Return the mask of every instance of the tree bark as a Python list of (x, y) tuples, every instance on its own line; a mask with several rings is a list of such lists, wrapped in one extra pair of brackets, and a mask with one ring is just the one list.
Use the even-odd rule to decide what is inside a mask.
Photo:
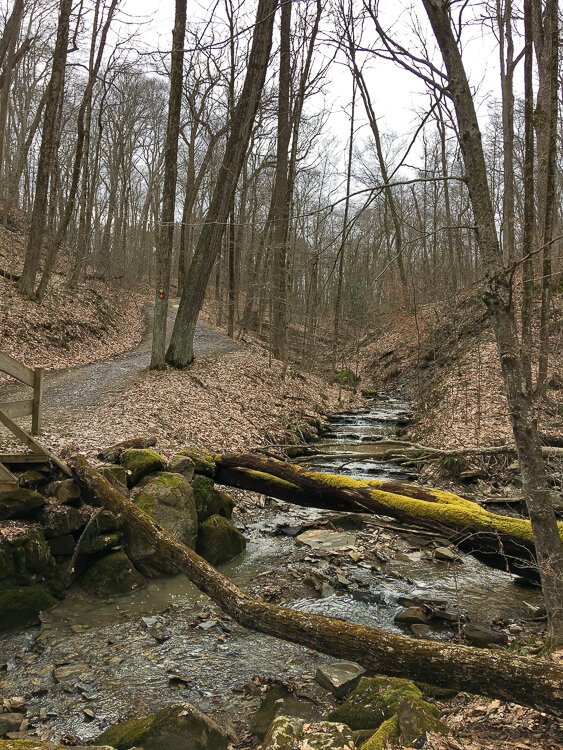
[(187, 0), (176, 0), (171, 59), (171, 74), (168, 117), (166, 139), (161, 220), (157, 253), (156, 286), (154, 309), (152, 349), (150, 365), (151, 369), (165, 369), (166, 340), (175, 217), (177, 174), (178, 143), (179, 137), (183, 79), (184, 43), (186, 30)]
[[(363, 481), (326, 473), (310, 471), (298, 465), (253, 455), (239, 454), (229, 455), (207, 454), (206, 461), (210, 474), (219, 483), (265, 494), (302, 506), (391, 516), (403, 523), (427, 528), (494, 568), (504, 570), (533, 581), (538, 581), (538, 569), (531, 525), (528, 520), (491, 513), (475, 503), (452, 493), (400, 483), (375, 480)], [(197, 468), (202, 464), (197, 458), (202, 452), (186, 450), (182, 452), (195, 458)], [(557, 528), (558, 535), (563, 539), (563, 522)]]
[(258, 7), (247, 71), (242, 92), (235, 108), (234, 116), (225, 151), (211, 200), (197, 244), (181, 299), (166, 357), (167, 363), (182, 369), (194, 360), (194, 338), (196, 323), (216, 257), (220, 249), (227, 219), (231, 210), (236, 187), (246, 152), (265, 80), (271, 50), (274, 19), (278, 0), (260, 0)]
[(489, 186), (480, 130), (472, 94), (456, 39), (451, 24), (450, 3), (443, 0), (422, 0), (444, 61), (455, 108), (468, 188), (476, 224), (476, 232), (485, 272), (485, 289), (483, 297), (491, 315), (522, 475), (523, 487), (534, 535), (545, 603), (548, 614), (549, 642), (554, 647), (563, 644), (563, 548), (551, 499), (532, 401), (526, 387), (512, 297), (511, 281), (505, 269), (496, 229), (495, 216)]
[(63, 93), (72, 0), (61, 0), (56, 41), (45, 109), (43, 128), (37, 171), (35, 194), (23, 270), (19, 283), (20, 292), (28, 297), (33, 294), (36, 276), (39, 266), (47, 219), (47, 207), (50, 179), (55, 161), (58, 140), (57, 131), (59, 120), (58, 113)]
[(86, 487), (102, 506), (119, 515), (123, 520), (145, 536), (158, 553), (166, 557), (197, 586), (242, 626), (340, 658), (354, 660), (368, 670), (382, 674), (400, 676), (458, 690), (468, 691), (533, 707), (559, 716), (563, 715), (563, 668), (540, 658), (532, 659), (468, 647), (438, 643), (395, 635), (382, 630), (272, 605), (253, 598), (191, 550), (164, 531), (153, 520), (110, 484), (81, 455), (69, 459), (69, 464), (81, 484)]

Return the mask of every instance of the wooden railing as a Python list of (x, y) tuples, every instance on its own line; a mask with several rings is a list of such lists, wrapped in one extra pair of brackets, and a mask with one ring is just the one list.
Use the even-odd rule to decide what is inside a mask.
[(0, 409), (8, 418), (13, 419), (28, 416), (32, 417), (31, 435), (38, 435), (41, 430), (41, 416), (44, 374), (43, 368), (30, 368), (7, 354), (0, 352), (0, 371), (4, 372), (33, 389), (33, 396), (28, 399), (5, 402), (0, 402)]
[[(30, 436), (39, 434), (41, 429), (41, 420), (44, 372), (43, 368), (30, 368), (7, 354), (0, 352), (0, 370), (33, 389), (32, 397), (28, 399), (0, 402), (0, 423), (10, 431), (21, 442), (28, 448), (30, 452), (24, 453), (0, 453), (0, 490), (10, 490), (18, 486), (18, 480), (4, 464), (37, 463), (48, 462), (51, 453)], [(16, 418), (32, 416), (31, 435), (14, 422)]]

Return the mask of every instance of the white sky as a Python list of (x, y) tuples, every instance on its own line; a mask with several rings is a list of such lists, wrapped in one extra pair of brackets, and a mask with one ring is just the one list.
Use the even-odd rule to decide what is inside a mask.
[[(413, 75), (399, 68), (396, 64), (378, 60), (376, 69), (369, 77), (370, 91), (382, 131), (406, 137), (413, 132), (419, 119), (416, 113), (425, 107), (428, 99), (423, 86)], [(487, 114), (487, 101), (499, 98), (498, 71), (498, 52), (492, 34), (475, 23), (464, 35), (464, 56), (473, 86), (478, 89), (478, 98), (480, 113), (484, 124)], [(122, 9), (133, 19), (144, 20), (141, 35), (144, 44), (151, 49), (169, 50), (174, 12), (174, 0), (123, 0)], [(329, 131), (345, 143), (348, 136), (347, 117), (345, 113), (351, 98), (351, 86), (349, 73), (343, 66), (333, 65), (327, 92), (326, 103), (333, 112), (328, 123)], [(407, 46), (410, 23), (409, 19), (413, 9), (420, 20), (425, 20), (424, 11), (420, 0), (382, 0), (380, 5), (386, 28), (392, 27), (395, 35)], [(188, 22), (208, 20), (210, 11), (211, 0), (188, 0)], [(521, 68), (517, 71), (515, 84), (518, 91), (519, 83)], [(357, 113), (361, 115), (362, 107), (361, 103)], [(255, 4), (243, 3), (251, 8)], [(518, 39), (514, 43), (518, 52)]]

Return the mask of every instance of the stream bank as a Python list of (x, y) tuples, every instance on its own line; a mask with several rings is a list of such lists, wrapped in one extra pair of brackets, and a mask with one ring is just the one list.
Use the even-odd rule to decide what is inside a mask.
[[(4, 696), (24, 695), (30, 724), (46, 736), (93, 739), (107, 726), (125, 716), (149, 713), (173, 701), (189, 701), (234, 731), (240, 745), (257, 743), (253, 719), (270, 685), (284, 683), (308, 719), (321, 718), (336, 701), (313, 680), (317, 667), (331, 659), (296, 646), (242, 629), (226, 617), (182, 577), (151, 580), (146, 588), (121, 599), (93, 600), (77, 589), (43, 619), (41, 628), (3, 637), (0, 642), (6, 671), (2, 678)], [(447, 613), (449, 618), (433, 617), (425, 636), (440, 639), (459, 638), (457, 620), (492, 625), (516, 646), (524, 622), (539, 603), (538, 590), (517, 588), (510, 576), (484, 567), (471, 558), (451, 563), (436, 556), (441, 543), (423, 533), (397, 527), (395, 522), (301, 508), (237, 492), (238, 505), (234, 520), (247, 538), (246, 551), (221, 569), (256, 596), (292, 607), (403, 632), (412, 632), (410, 623), (395, 623), (395, 616), (408, 605), (434, 607), (433, 611)], [(396, 398), (380, 399), (363, 413), (334, 415), (322, 437), (324, 459), (315, 468), (378, 478), (398, 478), (396, 466), (375, 462), (369, 455), (369, 443), (393, 434), (407, 417), (408, 405)], [(338, 458), (357, 451), (353, 461)]]

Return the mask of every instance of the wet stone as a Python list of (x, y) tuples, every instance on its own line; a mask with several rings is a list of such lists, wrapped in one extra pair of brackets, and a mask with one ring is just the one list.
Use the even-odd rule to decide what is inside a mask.
[(483, 626), (472, 624), (466, 624), (463, 629), (463, 634), (465, 638), (470, 644), (479, 648), (489, 648), (493, 646), (504, 646), (508, 644), (508, 637), (506, 633), (492, 630)]
[(90, 670), (90, 666), (83, 663), (74, 663), (76, 664), (63, 665), (53, 669), (52, 675), (55, 682), (60, 683), (69, 680), (78, 680), (84, 674)]
[(21, 713), (4, 713), (0, 715), (0, 737), (4, 737), (9, 733), (19, 731), (23, 721), (25, 720), (25, 715)]
[(421, 607), (408, 607), (395, 614), (394, 621), (399, 624), (428, 624), (429, 618), (426, 610)]
[(296, 541), (313, 549), (318, 550), (339, 551), (350, 547), (354, 547), (356, 542), (356, 537), (353, 533), (324, 530), (317, 530), (319, 529), (304, 532), (296, 537)]
[(339, 698), (344, 696), (345, 694), (356, 686), (361, 676), (365, 673), (365, 669), (356, 663), (350, 662), (339, 662), (333, 664), (323, 665), (318, 668), (315, 677), (316, 682), (324, 688), (331, 691), (334, 696)]
[(448, 547), (439, 547), (434, 550), (434, 558), (441, 561), (448, 562), (461, 562), (459, 555), (455, 551)]

